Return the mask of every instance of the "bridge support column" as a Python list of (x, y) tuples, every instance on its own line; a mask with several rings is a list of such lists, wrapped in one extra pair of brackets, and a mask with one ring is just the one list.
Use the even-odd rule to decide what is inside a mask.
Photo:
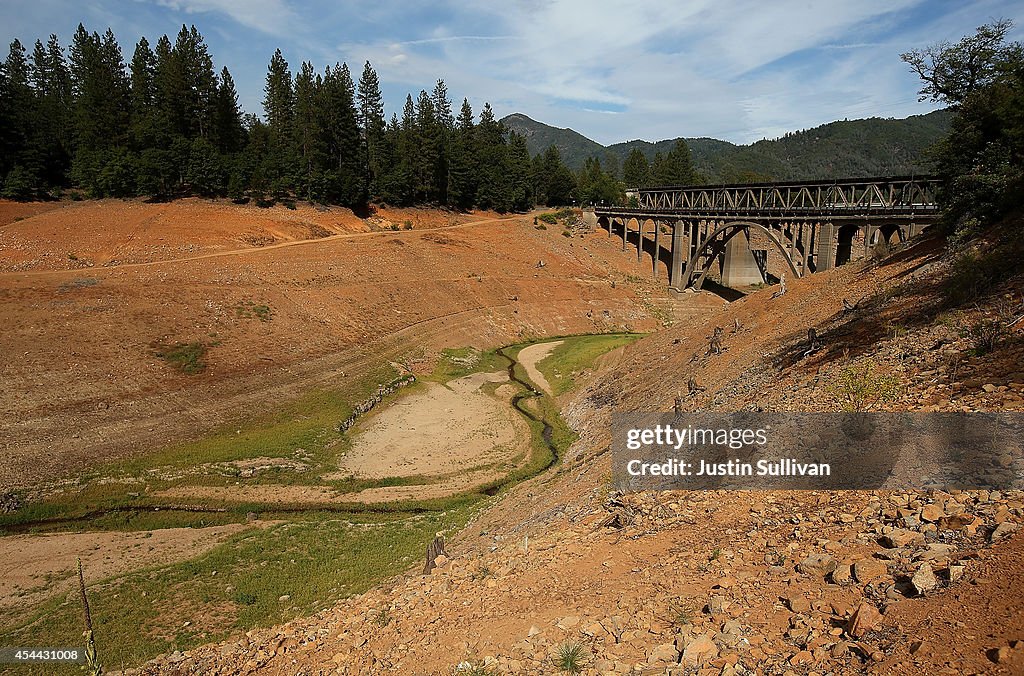
[(837, 228), (831, 223), (824, 223), (819, 226), (817, 240), (816, 270), (827, 270), (835, 267), (837, 238)]
[[(671, 248), (671, 264), (669, 272), (669, 286), (681, 292), (685, 287), (686, 283), (682, 278), (685, 261), (689, 259), (690, 253), (684, 250), (684, 246), (683, 241), (687, 227), (692, 228), (692, 224), (681, 221), (676, 221), (673, 226)], [(692, 244), (692, 236), (688, 240), (688, 244)], [(690, 245), (685, 248), (690, 249)]]
[(734, 234), (726, 244), (722, 273), (722, 284), (732, 288), (736, 288), (765, 282), (760, 269), (749, 247), (749, 238), (746, 230)]
[(660, 255), (659, 242), (659, 236), (660, 226), (658, 222), (654, 220), (654, 243), (652, 260), (653, 278), (657, 280), (658, 267), (658, 263)]
[(801, 233), (802, 259), (802, 276), (810, 273), (809, 263), (812, 239), (814, 228), (814, 224), (801, 224)]
[(622, 250), (625, 251), (626, 247), (627, 238), (628, 222), (629, 218), (623, 218), (622, 241)]

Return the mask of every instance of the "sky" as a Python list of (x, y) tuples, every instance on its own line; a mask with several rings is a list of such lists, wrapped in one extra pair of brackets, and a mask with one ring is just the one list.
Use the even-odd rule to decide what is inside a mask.
[(936, 104), (918, 101), (919, 81), (900, 60), (899, 53), (942, 41), (954, 41), (998, 17), (1015, 20), (1011, 39), (1024, 41), (1024, 0), (633, 0), (629, 3), (600, 0), (440, 0), (428, 3), (411, 0), (119, 0), (5, 0), (0, 6), (0, 38), (30, 44), (55, 32), (66, 46), (79, 21), (90, 31), (114, 30), (128, 61), (140, 36), (153, 43), (165, 32), (173, 38), (183, 24), (195, 24), (205, 37), (217, 67), (227, 66), (234, 78), (243, 109), (260, 114), (267, 65), (274, 50), (280, 48), (294, 71), (307, 59), (318, 68), (346, 61), (356, 79), (369, 59), (381, 79), (388, 116), (400, 110), (407, 94), (431, 89), (440, 77), (457, 105), (466, 96), (477, 113), (488, 100), (498, 117), (517, 111), (556, 127), (569, 127), (601, 143), (706, 136), (744, 144), (839, 119), (869, 117), (902, 117), (934, 111)]

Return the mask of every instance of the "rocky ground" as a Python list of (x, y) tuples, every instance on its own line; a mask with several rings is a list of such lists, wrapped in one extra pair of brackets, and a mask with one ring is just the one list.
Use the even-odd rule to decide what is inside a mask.
[[(490, 666), (494, 673), (548, 674), (557, 672), (559, 648), (581, 645), (585, 673), (639, 674), (974, 673), (1014, 673), (1024, 665), (1024, 646), (1006, 636), (1021, 636), (1024, 629), (1012, 596), (1024, 541), (1014, 535), (1024, 506), (1021, 493), (781, 493), (750, 496), (697, 492), (611, 495), (599, 509), (571, 515), (559, 533), (509, 540), (501, 536), (477, 533), (488, 544), (483, 552), (450, 553), (429, 576), (411, 574), (313, 617), (270, 630), (258, 631), (219, 646), (169, 656), (135, 673), (283, 674), (470, 673), (470, 665)], [(956, 644), (914, 618), (935, 601), (949, 594), (983, 597), (988, 621), (1000, 623), (1001, 636), (978, 635), (970, 625), (959, 621)], [(963, 608), (965, 620), (979, 607)]]
[[(1019, 580), (1024, 566), (1024, 493), (1017, 491), (673, 492), (620, 494), (609, 490), (608, 413), (617, 408), (669, 411), (678, 396), (686, 409), (838, 410), (843, 403), (834, 386), (844, 369), (868, 366), (896, 377), (900, 385), (876, 407), (891, 410), (1022, 410), (1022, 322), (1012, 319), (1023, 290), (1020, 277), (965, 309), (949, 312), (939, 291), (950, 270), (937, 240), (925, 240), (882, 263), (851, 266), (797, 281), (779, 298), (769, 289), (633, 344), (582, 390), (563, 400), (563, 414), (582, 435), (558, 469), (500, 494), (463, 532), (453, 535), (431, 575), (415, 571), (313, 617), (242, 635), (221, 644), (162, 657), (132, 674), (484, 674), (552, 674), (577, 661), (584, 674), (1012, 674), (1024, 672), (1024, 619), (1020, 612)], [(982, 320), (1006, 315), (1005, 330), (994, 349), (981, 354), (968, 329)], [(714, 326), (726, 328), (722, 354), (707, 354)], [(701, 388), (689, 393), (685, 384), (692, 375)]]

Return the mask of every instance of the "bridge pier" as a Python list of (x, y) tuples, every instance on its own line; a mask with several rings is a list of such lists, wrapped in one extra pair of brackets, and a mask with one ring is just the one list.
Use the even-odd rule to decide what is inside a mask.
[(658, 221), (654, 221), (654, 246), (652, 258), (652, 271), (654, 279), (657, 280), (658, 264), (660, 256), (659, 239), (660, 226)]
[(751, 250), (749, 237), (745, 229), (732, 236), (726, 244), (722, 268), (722, 285), (733, 288), (748, 286), (766, 281)]
[[(683, 273), (684, 255), (687, 260), (690, 256), (684, 252), (684, 245), (685, 229), (691, 225), (681, 220), (677, 220), (673, 225), (671, 247), (671, 263), (669, 271), (669, 286), (678, 291), (682, 291), (686, 284), (681, 278)], [(687, 238), (689, 244), (692, 238)], [(686, 246), (687, 250), (691, 247)]]
[(827, 270), (835, 267), (837, 240), (837, 229), (831, 222), (827, 222), (820, 225), (818, 229), (818, 246), (816, 254), (816, 270)]

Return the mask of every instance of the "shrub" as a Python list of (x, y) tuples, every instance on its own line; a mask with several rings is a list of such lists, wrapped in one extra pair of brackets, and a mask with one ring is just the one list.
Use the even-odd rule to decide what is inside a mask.
[(688, 606), (681, 600), (677, 599), (670, 604), (668, 609), (669, 615), (668, 619), (670, 623), (676, 626), (683, 626), (691, 623), (692, 619), (692, 612)]
[(179, 343), (172, 346), (159, 349), (156, 355), (180, 371), (187, 374), (195, 374), (204, 370), (206, 366), (204, 359), (207, 351), (207, 346), (199, 342)]
[(581, 672), (585, 661), (586, 653), (585, 647), (581, 644), (576, 642), (565, 642), (558, 647), (555, 658), (555, 664), (561, 671), (573, 674), (577, 674)]
[(874, 364), (870, 361), (865, 361), (860, 365), (849, 364), (841, 372), (833, 385), (829, 388), (829, 392), (839, 404), (844, 412), (864, 412), (883, 402), (893, 401), (900, 393), (900, 382), (896, 376), (877, 372)]
[(233, 599), (238, 605), (249, 606), (255, 605), (258, 600), (257, 596), (253, 593), (239, 590), (235, 592)]
[(972, 350), (975, 356), (982, 356), (995, 350), (1002, 338), (1007, 332), (1007, 325), (1000, 317), (995, 318), (984, 318), (961, 329), (961, 336), (969, 339), (972, 344)]

